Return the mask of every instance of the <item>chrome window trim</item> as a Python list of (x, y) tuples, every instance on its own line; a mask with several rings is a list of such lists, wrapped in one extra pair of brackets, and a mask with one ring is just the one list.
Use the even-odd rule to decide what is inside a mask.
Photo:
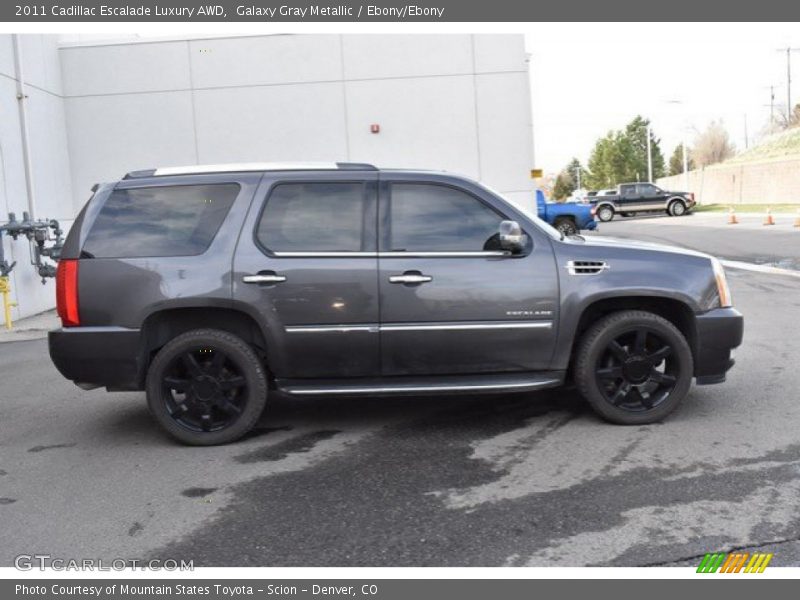
[(303, 258), (307, 257), (311, 258), (318, 257), (330, 258), (343, 257), (370, 257), (374, 258), (379, 255), (375, 252), (349, 251), (351, 252), (344, 251), (336, 252), (338, 251), (328, 252), (323, 251), (317, 252), (288, 252), (274, 251), (271, 255), (281, 258)]
[(459, 257), (506, 257), (512, 254), (507, 251), (445, 252), (389, 252), (335, 251), (331, 252), (325, 251), (308, 251), (296, 252), (274, 251), (271, 253), (274, 257), (283, 258), (316, 258), (359, 257), (382, 258), (393, 258), (438, 257), (444, 258)]
[(535, 388), (559, 384), (559, 380), (555, 379), (543, 380), (544, 381), (489, 384), (428, 385), (417, 385), (390, 387), (374, 386), (334, 388), (328, 387), (293, 389), (289, 388), (286, 390), (289, 394), (296, 395), (325, 394), (335, 394), (388, 393), (426, 392), (443, 391), (466, 391), (470, 390)]
[(422, 251), (417, 252), (413, 251), (403, 251), (401, 252), (393, 251), (378, 252), (379, 257), (384, 258), (417, 257), (501, 257), (510, 256), (511, 252), (499, 250), (500, 251), (458, 251), (454, 252)]

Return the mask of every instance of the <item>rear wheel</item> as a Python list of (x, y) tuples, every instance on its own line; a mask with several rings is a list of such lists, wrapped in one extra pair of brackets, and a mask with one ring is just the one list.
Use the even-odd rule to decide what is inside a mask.
[(597, 209), (597, 216), (600, 221), (604, 222), (608, 222), (612, 220), (615, 213), (614, 209), (611, 206), (605, 205)]
[(686, 206), (683, 202), (679, 200), (674, 200), (669, 206), (668, 211), (670, 215), (675, 216), (683, 216), (686, 212)]
[(575, 223), (572, 219), (563, 217), (556, 219), (554, 224), (555, 228), (563, 235), (566, 237), (578, 234), (578, 229)]
[(575, 364), (575, 378), (579, 391), (597, 413), (605, 419), (618, 424), (644, 424), (659, 421), (675, 410), (688, 393), (693, 375), (693, 357), (686, 339), (674, 325), (660, 316), (644, 311), (621, 311), (604, 317), (589, 329), (580, 341)]
[(255, 425), (265, 406), (267, 393), (267, 381), (263, 364), (251, 347), (237, 336), (220, 330), (198, 329), (180, 335), (164, 346), (157, 354), (148, 371), (146, 387), (148, 405), (152, 413), (164, 429), (181, 442), (192, 445), (214, 445), (228, 443), (241, 437)]

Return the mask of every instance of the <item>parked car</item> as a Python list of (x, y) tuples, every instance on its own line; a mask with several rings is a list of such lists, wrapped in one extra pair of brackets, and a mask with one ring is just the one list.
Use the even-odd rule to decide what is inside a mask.
[(547, 222), (565, 236), (577, 235), (581, 230), (594, 230), (598, 226), (594, 218), (594, 208), (588, 204), (572, 202), (556, 203), (548, 203), (542, 191), (536, 189), (537, 213), (539, 218)]
[(273, 393), (291, 397), (526, 392), (560, 386), (571, 380), (598, 414), (613, 423), (638, 424), (660, 421), (686, 397), (694, 378), (698, 384), (721, 383), (733, 362), (730, 351), (741, 343), (744, 318), (733, 308), (722, 265), (709, 255), (669, 247), (599, 238), (562, 237), (547, 224), (472, 180), (443, 173), (378, 169), (369, 165), (340, 163), (328, 165), (241, 165), (152, 169), (128, 173), (121, 181), (99, 185), (72, 225), (57, 268), (57, 305), (62, 327), (49, 333), (50, 356), (61, 374), (86, 390), (103, 385), (108, 391), (145, 390), (149, 410), (166, 431), (185, 444), (210, 445), (234, 441), (253, 427)]
[(651, 183), (627, 183), (619, 185), (616, 190), (607, 190), (597, 194), (592, 198), (592, 202), (596, 209), (597, 218), (604, 222), (611, 221), (618, 212), (624, 216), (633, 216), (641, 212), (664, 212), (672, 216), (681, 216), (689, 213), (694, 207), (696, 203), (693, 193), (665, 191)]

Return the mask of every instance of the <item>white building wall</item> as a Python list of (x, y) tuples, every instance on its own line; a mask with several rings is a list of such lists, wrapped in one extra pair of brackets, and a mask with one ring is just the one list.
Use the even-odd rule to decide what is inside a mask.
[[(478, 178), (521, 204), (532, 205), (532, 138), (528, 76), (523, 35), (280, 35), (268, 36), (68, 46), (61, 50), (76, 206), (84, 201), (82, 195), (94, 182), (116, 179), (129, 170), (167, 165), (247, 161), (360, 161), (384, 166), (449, 170)], [(380, 134), (369, 133), (373, 122), (381, 126)]]
[[(19, 39), (25, 85), (26, 103), (35, 208), (34, 217), (38, 219), (58, 219), (67, 230), (75, 215), (71, 182), (61, 76), (56, 36), (34, 35), (20, 35)], [(12, 35), (2, 34), (0, 38), (0, 149), (0, 223), (6, 223), (8, 212), (14, 212), (19, 221), (28, 208), (20, 118)], [(19, 305), (11, 312), (14, 319), (38, 313), (53, 307), (55, 302), (54, 281), (49, 280), (43, 285), (36, 271), (30, 264), (29, 242), (21, 238), (15, 242), (3, 234), (3, 242), (6, 260), (18, 262), (10, 277), (13, 301)]]
[[(157, 166), (248, 161), (359, 161), (390, 167), (442, 169), (479, 179), (524, 206), (533, 206), (533, 182), (528, 177), (533, 158), (528, 72), (522, 35), (285, 35), (93, 44), (84, 40), (57, 48), (57, 36), (20, 35), (25, 73), (37, 218), (57, 218), (68, 227), (96, 182), (116, 180), (128, 171)], [(12, 211), (20, 218), (27, 204), (11, 35), (0, 35), (0, 212), (0, 222)], [(6, 255), (19, 263), (12, 275), (16, 319), (54, 306), (54, 282), (43, 285), (29, 263), (27, 242), (4, 240)], [(372, 123), (380, 124), (380, 134), (369, 133)]]

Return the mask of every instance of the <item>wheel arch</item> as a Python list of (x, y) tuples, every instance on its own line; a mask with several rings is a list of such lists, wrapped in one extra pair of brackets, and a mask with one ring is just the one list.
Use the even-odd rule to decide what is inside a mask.
[(594, 322), (611, 313), (623, 310), (644, 310), (660, 316), (675, 325), (684, 336), (692, 351), (692, 355), (696, 358), (697, 348), (697, 337), (695, 312), (692, 307), (687, 301), (671, 296), (658, 295), (628, 294), (593, 299), (584, 306), (575, 322), (574, 330), (571, 332), (568, 356), (568, 370), (571, 371), (573, 362), (578, 345), (583, 335)]
[(252, 346), (261, 358), (265, 359), (268, 345), (263, 330), (254, 316), (243, 310), (228, 306), (174, 306), (151, 312), (145, 319), (141, 328), (141, 348), (140, 352), (141, 364), (139, 377), (142, 384), (154, 356), (166, 343), (183, 333), (196, 329), (218, 329), (236, 335)]

